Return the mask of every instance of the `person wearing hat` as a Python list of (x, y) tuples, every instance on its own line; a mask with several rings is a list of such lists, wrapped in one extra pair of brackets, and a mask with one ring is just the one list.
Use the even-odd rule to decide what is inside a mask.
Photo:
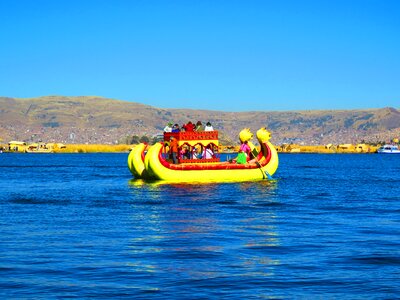
[(174, 124), (172, 128), (172, 132), (180, 132), (180, 128), (178, 124)]
[(205, 131), (214, 131), (213, 127), (210, 122), (207, 122), (205, 127)]
[(173, 126), (172, 122), (168, 122), (168, 123), (164, 129), (164, 132), (172, 132), (172, 124)]

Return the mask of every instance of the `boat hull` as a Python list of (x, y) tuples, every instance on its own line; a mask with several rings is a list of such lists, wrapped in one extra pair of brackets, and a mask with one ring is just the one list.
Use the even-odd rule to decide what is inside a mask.
[(49, 149), (44, 149), (36, 150), (26, 149), (25, 152), (28, 153), (53, 153), (53, 150)]
[(262, 150), (258, 157), (256, 162), (241, 165), (227, 162), (213, 162), (209, 163), (205, 162), (199, 163), (184, 163), (176, 165), (170, 163), (162, 157), (163, 144), (159, 143), (150, 147), (144, 159), (144, 164), (139, 158), (139, 154), (144, 146), (138, 145), (136, 151), (132, 150), (128, 158), (128, 165), (135, 178), (139, 178), (168, 181), (171, 182), (228, 182), (251, 181), (267, 179), (275, 173), (278, 167), (279, 161), (275, 147), (269, 141), (262, 144)]
[(386, 151), (379, 151), (376, 153), (383, 154), (400, 154), (400, 150), (396, 150), (390, 151), (384, 150)]

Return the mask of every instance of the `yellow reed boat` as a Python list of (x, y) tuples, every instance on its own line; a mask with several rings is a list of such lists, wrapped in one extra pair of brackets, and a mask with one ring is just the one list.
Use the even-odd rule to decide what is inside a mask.
[(250, 181), (268, 179), (275, 173), (278, 167), (279, 161), (277, 152), (274, 146), (269, 142), (271, 135), (264, 127), (258, 130), (256, 135), (260, 145), (260, 149), (256, 148), (251, 141), (253, 135), (248, 128), (240, 131), (239, 138), (241, 142), (247, 142), (251, 149), (251, 156), (247, 163), (241, 164), (227, 161), (221, 162), (218, 156), (214, 155), (210, 158), (195, 159), (191, 156), (187, 157), (180, 156), (176, 165), (169, 158), (169, 142), (172, 136), (177, 139), (179, 150), (184, 148), (189, 149), (190, 153), (197, 147), (202, 149), (211, 148), (217, 149), (219, 144), (218, 137), (218, 131), (200, 132), (190, 132), (164, 133), (164, 141), (149, 147), (147, 144), (142, 143), (136, 146), (130, 153), (128, 157), (128, 167), (135, 178), (141, 178), (145, 180), (160, 180), (172, 182), (227, 182)]

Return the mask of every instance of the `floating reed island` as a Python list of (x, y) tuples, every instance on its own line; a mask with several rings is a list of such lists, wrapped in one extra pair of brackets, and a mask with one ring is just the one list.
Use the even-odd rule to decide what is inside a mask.
[(380, 147), (380, 144), (376, 145), (364, 144), (355, 144), (357, 145), (349, 144), (343, 144), (335, 145), (331, 144), (325, 145), (312, 145), (314, 146), (306, 145), (289, 144), (285, 144), (277, 147), (277, 151), (281, 153), (376, 153), (378, 148)]
[(51, 143), (32, 143), (28, 144), (24, 142), (16, 141), (12, 141), (7, 144), (1, 145), (0, 143), (0, 149), (2, 152), (25, 153), (105, 153), (128, 152), (136, 145), (119, 144), (115, 145), (99, 144), (73, 144)]

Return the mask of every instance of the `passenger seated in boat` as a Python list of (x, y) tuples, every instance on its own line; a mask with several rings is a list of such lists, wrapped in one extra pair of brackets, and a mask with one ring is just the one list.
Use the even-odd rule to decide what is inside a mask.
[(188, 146), (183, 146), (180, 152), (180, 159), (190, 159), (190, 152)]
[(246, 141), (244, 142), (242, 142), (240, 147), (239, 149), (238, 156), (234, 159), (231, 162), (239, 164), (246, 164), (250, 159), (250, 155), (251, 149), (248, 145), (248, 142)]
[(195, 132), (199, 132), (204, 131), (204, 126), (203, 126), (201, 121), (197, 121), (195, 130), (197, 131)]
[(205, 127), (205, 131), (214, 131), (213, 127), (210, 122), (207, 122)]
[(164, 129), (164, 132), (172, 132), (172, 127), (171, 126), (173, 125), (172, 122), (169, 122)]
[(183, 125), (184, 130), (187, 132), (193, 132), (195, 128), (195, 126), (190, 120), (188, 123)]
[(175, 132), (180, 132), (180, 129), (178, 124), (174, 124), (172, 128), (172, 131), (171, 132), (175, 133), (173, 132), (177, 133)]
[(240, 151), (244, 153), (245, 153), (246, 157), (246, 161), (249, 161), (250, 159), (250, 154), (251, 150), (250, 146), (249, 146), (247, 141), (244, 141), (241, 145), (239, 151)]
[(201, 159), (202, 157), (201, 153), (200, 148), (199, 146), (195, 146), (192, 151), (192, 158), (195, 159)]
[(210, 145), (206, 145), (208, 146), (204, 149), (202, 156), (202, 158), (208, 159), (212, 159), (214, 156), (214, 154), (212, 150)]

